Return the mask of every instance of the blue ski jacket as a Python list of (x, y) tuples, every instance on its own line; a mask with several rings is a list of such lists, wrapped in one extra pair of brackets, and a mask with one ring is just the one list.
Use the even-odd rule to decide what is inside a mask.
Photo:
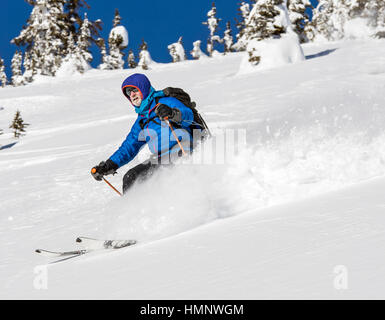
[[(160, 156), (179, 151), (180, 149), (176, 140), (169, 127), (165, 121), (161, 121), (155, 114), (156, 105), (160, 104), (164, 104), (172, 108), (176, 108), (180, 110), (182, 118), (181, 123), (175, 124), (171, 122), (174, 128), (174, 132), (177, 136), (180, 142), (188, 142), (192, 141), (192, 133), (190, 127), (194, 118), (192, 110), (177, 99), (172, 97), (165, 97), (162, 91), (155, 91), (147, 77), (142, 74), (134, 74), (124, 80), (122, 87), (123, 94), (130, 100), (129, 96), (125, 95), (125, 87), (134, 87), (138, 89), (142, 97), (142, 104), (138, 107), (134, 107), (138, 116), (125, 140), (109, 159), (115, 163), (120, 167), (130, 162), (139, 152), (146, 143), (152, 153)], [(189, 150), (190, 143), (185, 143), (186, 147), (185, 150)], [(156, 98), (158, 98), (158, 104), (156, 102)]]

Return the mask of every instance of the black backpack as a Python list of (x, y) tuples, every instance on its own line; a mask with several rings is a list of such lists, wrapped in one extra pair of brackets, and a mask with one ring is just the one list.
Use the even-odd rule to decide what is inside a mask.
[(193, 122), (190, 126), (192, 130), (197, 129), (203, 130), (202, 131), (202, 140), (206, 138), (207, 136), (211, 137), (211, 133), (207, 125), (199, 113), (196, 108), (196, 103), (192, 101), (188, 93), (186, 93), (183, 89), (179, 88), (168, 87), (162, 90), (166, 97), (173, 97), (177, 99), (183, 103), (186, 106), (192, 110), (194, 117)]

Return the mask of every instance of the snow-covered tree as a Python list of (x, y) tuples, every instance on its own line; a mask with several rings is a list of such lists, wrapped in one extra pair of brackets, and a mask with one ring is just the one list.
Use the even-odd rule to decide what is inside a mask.
[[(91, 24), (88, 19), (87, 14), (85, 12), (85, 16), (81, 26), (75, 51), (77, 54), (79, 59), (83, 60), (80, 65), (84, 65), (85, 63), (89, 63), (91, 62), (93, 58), (91, 52), (90, 54), (89, 48), (91, 44), (90, 39), (91, 41)], [(84, 71), (83, 69), (81, 72)]]
[(178, 62), (186, 60), (185, 50), (184, 50), (182, 41), (182, 37), (180, 37), (176, 43), (171, 43), (173, 44), (168, 45), (169, 54), (171, 55), (173, 62)]
[(6, 73), (5, 72), (5, 68), (4, 61), (1, 57), (0, 59), (0, 83), (2, 87), (6, 87), (5, 86), (7, 83), (8, 82)]
[(91, 35), (90, 27), (90, 23), (87, 17), (87, 15), (85, 12), (85, 17), (79, 31), (78, 42), (76, 43), (74, 38), (74, 34), (70, 33), (67, 39), (67, 49), (68, 53), (63, 60), (62, 66), (59, 68), (58, 73), (60, 75), (64, 75), (78, 73), (83, 73), (91, 68), (90, 63), (93, 59), (92, 55), (89, 51)]
[(108, 41), (109, 45), (109, 63), (111, 69), (122, 69), (124, 65), (124, 55), (123, 50), (127, 47), (128, 43), (128, 32), (124, 26), (120, 25), (121, 19), (117, 8), (115, 11), (115, 16), (113, 22), (113, 28), (110, 32)]
[(381, 38), (385, 38), (385, 3), (383, 2), (378, 11), (377, 26), (377, 31), (375, 35), (375, 37)]
[[(65, 0), (65, 12), (64, 17), (69, 30), (68, 34), (71, 33), (74, 40), (76, 44), (78, 41), (78, 37), (80, 34), (80, 29), (83, 23), (82, 16), (81, 18), (80, 12), (90, 8), (89, 4), (84, 0)], [(95, 21), (89, 21), (89, 28), (91, 33), (90, 42), (97, 44), (100, 37), (99, 33), (102, 29), (102, 21), (99, 19)]]
[(24, 70), (23, 77), (26, 83), (27, 82), (32, 82), (34, 73), (33, 72), (33, 61), (31, 55), (31, 54), (28, 50), (25, 54), (23, 64)]
[(109, 54), (108, 58), (110, 69), (122, 69), (124, 65), (123, 54), (119, 48), (119, 42), (120, 41), (115, 38), (110, 38), (109, 41)]
[(245, 38), (249, 40), (254, 39), (261, 40), (271, 38), (278, 38), (282, 34), (286, 32), (286, 28), (287, 20), (286, 22), (285, 12), (287, 12), (287, 8), (284, 5), (284, 0), (260, 0), (255, 3), (253, 9), (252, 9), (246, 22), (244, 33)]
[(215, 2), (212, 2), (212, 7), (207, 14), (208, 19), (204, 22), (202, 22), (202, 24), (207, 25), (209, 29), (210, 33), (207, 44), (207, 51), (210, 57), (212, 54), (214, 49), (214, 45), (217, 41), (220, 44), (221, 40), (219, 36), (215, 34), (218, 28), (218, 24), (221, 19), (217, 18), (216, 15), (217, 11), (216, 9)]
[(301, 43), (307, 42), (308, 40), (305, 34), (305, 25), (309, 24), (310, 17), (308, 13), (310, 9), (312, 11), (313, 7), (310, 0), (287, 0), (287, 4), (289, 15), (290, 20), (292, 25), (292, 28), (298, 35)]
[(13, 86), (19, 86), (24, 84), (24, 80), (23, 79), (21, 65), (22, 67), (22, 54), (20, 51), (16, 51), (11, 61), (12, 77), (11, 79), (12, 81)]
[(136, 63), (134, 52), (130, 49), (128, 53), (128, 59), (127, 57), (128, 67), (133, 69), (137, 67), (138, 65), (137, 61)]
[(83, 73), (91, 68), (87, 59), (90, 59), (90, 56), (87, 55), (88, 52), (81, 49), (75, 42), (72, 34), (70, 34), (68, 38), (68, 50), (69, 52), (63, 60), (63, 62), (61, 66), (57, 72), (57, 76), (67, 75), (71, 75), (77, 73)]
[(19, 138), (25, 131), (26, 126), (30, 125), (26, 123), (25, 123), (21, 116), (21, 114), (19, 110), (17, 110), (13, 121), (9, 128), (13, 129), (14, 131), (14, 136), (15, 138)]
[(239, 17), (240, 15), (240, 20), (236, 19), (237, 25), (236, 23), (237, 30), (238, 28), (238, 33), (236, 36), (236, 42), (233, 46), (233, 48), (237, 51), (245, 51), (246, 47), (246, 43), (240, 39), (244, 39), (243, 35), (246, 24), (246, 21), (250, 13), (250, 4), (246, 2), (242, 1), (239, 5), (238, 12)]
[[(285, 33), (288, 22), (287, 15), (287, 9), (284, 0), (260, 0), (255, 3), (246, 21), (242, 40), (241, 41), (247, 44), (253, 41), (259, 41), (271, 38), (279, 38), (281, 34)], [(257, 65), (260, 61), (260, 54), (253, 48), (248, 48), (249, 62), (252, 64)]]
[[(373, 30), (371, 36), (375, 37), (384, 38), (385, 36), (385, 0), (369, 0), (367, 1), (356, 1), (359, 3), (350, 4), (353, 6), (353, 10), (350, 11), (350, 15), (352, 18), (361, 17), (367, 21), (367, 25)], [(358, 9), (357, 11), (354, 9)]]
[(200, 59), (202, 57), (207, 57), (201, 50), (200, 45), (201, 47), (201, 40), (196, 40), (198, 41), (193, 42), (193, 48), (191, 52), (190, 50), (190, 53), (194, 59)]
[(82, 19), (79, 13), (79, 11), (83, 9), (84, 8), (89, 9), (90, 7), (86, 1), (84, 0), (66, 0), (65, 5), (65, 18), (69, 29), (74, 41), (77, 41), (77, 31), (80, 27), (82, 24)]
[(109, 61), (109, 56), (107, 55), (107, 51), (105, 43), (105, 41), (103, 38), (99, 38), (97, 41), (97, 45), (100, 49), (101, 53), (101, 63), (98, 67), (98, 69), (105, 70), (109, 70), (111, 69)]
[(229, 20), (226, 25), (226, 29), (224, 33), (223, 41), (224, 45), (224, 53), (232, 52), (233, 40), (232, 32), (230, 22)]
[(349, 9), (347, 5), (345, 0), (337, 1), (339, 0), (320, 0), (314, 12), (313, 18), (312, 20), (305, 29), (306, 35), (309, 40), (313, 41), (317, 39), (330, 41), (342, 39), (344, 35), (344, 25), (349, 18)]
[(113, 21), (113, 27), (115, 27), (121, 24), (121, 17), (117, 8), (115, 10), (115, 15)]
[(146, 42), (142, 39), (142, 42), (139, 49), (140, 49), (138, 66), (145, 70), (149, 69), (149, 65), (154, 62), (153, 61), (150, 54), (148, 50), (148, 46)]
[(298, 36), (292, 29), (286, 4), (288, 0), (258, 0), (253, 6), (247, 19), (242, 40), (246, 45), (247, 56), (241, 62), (240, 72), (247, 72), (253, 69), (253, 67), (261, 65), (268, 68), (288, 63), (293, 63), (299, 61), (304, 60), (304, 55), (300, 45)]
[[(17, 37), (12, 40), (17, 46), (22, 47), (26, 46), (25, 50), (26, 56), (25, 66), (26, 70), (25, 76), (28, 82), (37, 74), (54, 76), (61, 65), (65, 57), (68, 63), (68, 57), (76, 55), (83, 56), (84, 61), (90, 61), (90, 54), (88, 50), (91, 42), (95, 42), (93, 37), (98, 34), (98, 30), (101, 30), (101, 21), (90, 22), (87, 17), (84, 22), (79, 14), (79, 9), (89, 9), (88, 3), (84, 0), (26, 0), (29, 4), (33, 6), (31, 13), (26, 25)], [(71, 45), (71, 41), (77, 44), (76, 46)]]
[(65, 39), (68, 33), (68, 26), (64, 18), (63, 4), (66, 0), (27, 0), (33, 7), (32, 11), (28, 20), (27, 25), (12, 42), (19, 46), (27, 46), (26, 51), (29, 52), (33, 60), (33, 74), (54, 75), (61, 62), (61, 58), (66, 49), (65, 44)]
[(368, 37), (380, 37), (385, 36), (385, 0), (321, 0), (315, 10), (313, 18), (311, 22), (305, 29), (307, 37), (312, 41), (321, 40), (332, 41), (339, 40), (346, 37), (350, 38), (361, 37), (364, 33)]

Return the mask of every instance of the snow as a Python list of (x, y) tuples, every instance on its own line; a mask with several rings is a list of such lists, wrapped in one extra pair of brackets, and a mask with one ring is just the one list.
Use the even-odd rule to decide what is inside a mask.
[(286, 64), (299, 62), (305, 60), (303, 52), (299, 42), (298, 36), (294, 32), (282, 34), (280, 39), (269, 39), (258, 41), (256, 39), (249, 41), (247, 48), (247, 52), (256, 51), (258, 56), (260, 56), (260, 62), (256, 67), (249, 62), (249, 55), (245, 53), (240, 67), (239, 74), (249, 73), (257, 70), (279, 67)]
[(344, 29), (345, 37), (348, 39), (366, 39), (373, 36), (375, 33), (375, 29), (370, 27), (368, 24), (368, 20), (363, 18), (357, 18), (346, 21), (344, 25)]
[(79, 70), (79, 66), (82, 70), (87, 71), (91, 69), (90, 65), (85, 59), (80, 57), (76, 57), (75, 55), (68, 55), (63, 61), (60, 67), (57, 71), (55, 75), (60, 78), (67, 78), (73, 76), (80, 76), (81, 74)]
[[(384, 90), (385, 86), (385, 41), (366, 40), (303, 45), (305, 61), (258, 70), (245, 74), (238, 73), (244, 53), (233, 53), (209, 59), (184, 61), (177, 64), (155, 64), (146, 72), (155, 88), (181, 87), (191, 94), (216, 138), (216, 143), (207, 143), (190, 159), (172, 169), (161, 170), (149, 181), (138, 185), (125, 198), (119, 198), (105, 183), (94, 181), (89, 172), (92, 166), (109, 157), (121, 143), (135, 119), (135, 114), (120, 90), (120, 84), (133, 70), (89, 70), (81, 76), (54, 78), (25, 86), (0, 88), (1, 127), (0, 145), (17, 144), (0, 150), (0, 240), (4, 248), (0, 265), (1, 298), (40, 299), (44, 298), (167, 299), (233, 299), (316, 298), (327, 299), (384, 298), (385, 278), (383, 247), (385, 236), (384, 200), (385, 174)], [(75, 238), (80, 235), (99, 238), (135, 238), (140, 242), (132, 248), (95, 253), (53, 264), (33, 252), (37, 248), (52, 250), (76, 248)], [(26, 130), (27, 135), (15, 142), (8, 126), (17, 109), (25, 122), (32, 124)], [(119, 170), (118, 175), (106, 177), (112, 184), (119, 187), (125, 171), (149, 155), (146, 147), (134, 162)], [(221, 154), (220, 142), (239, 145), (237, 154)], [(37, 281), (46, 271), (47, 289), (40, 288)], [(347, 288), (338, 281), (340, 276), (346, 276)], [(242, 133), (246, 133), (246, 145), (241, 143)], [(193, 163), (200, 157), (205, 160), (204, 164)], [(212, 154), (218, 165), (209, 161)]]
[(149, 68), (153, 68), (153, 66), (157, 65), (157, 62), (154, 61), (151, 56), (149, 51), (147, 50), (141, 50), (139, 54), (139, 59), (138, 66), (141, 67), (146, 66)]
[(198, 41), (193, 42), (193, 48), (190, 53), (193, 58), (196, 59), (207, 58), (207, 55), (201, 51), (201, 47), (200, 49), (201, 44), (201, 40), (196, 40)]
[(182, 40), (183, 39), (179, 38), (178, 42), (173, 43), (167, 46), (168, 49), (171, 56), (173, 60), (173, 62), (178, 62), (186, 60), (186, 58), (185, 51), (181, 42)]
[(128, 33), (125, 27), (121, 25), (120, 25), (111, 29), (109, 36), (109, 38), (114, 38), (120, 35), (122, 37), (123, 41), (120, 47), (123, 48), (127, 47), (129, 42), (129, 38)]

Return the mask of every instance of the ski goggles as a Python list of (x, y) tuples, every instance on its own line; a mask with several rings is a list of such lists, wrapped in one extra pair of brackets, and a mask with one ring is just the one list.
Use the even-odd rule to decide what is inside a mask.
[(132, 95), (131, 94), (131, 92), (134, 92), (135, 93), (140, 91), (136, 88), (134, 87), (129, 87), (131, 86), (127, 87), (123, 90), (125, 90), (125, 94), (128, 96)]

